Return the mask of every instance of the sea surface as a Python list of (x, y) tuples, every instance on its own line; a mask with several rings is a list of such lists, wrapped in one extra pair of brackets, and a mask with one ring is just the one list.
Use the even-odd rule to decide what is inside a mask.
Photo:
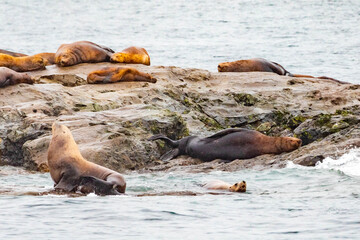
[[(346, 154), (333, 159), (328, 158), (315, 167), (304, 167), (293, 164), (289, 158), (286, 168), (260, 171), (248, 170), (233, 172), (188, 173), (179, 172), (140, 174), (136, 172), (125, 175), (128, 187), (126, 195), (101, 197), (91, 194), (85, 197), (74, 197), (54, 195), (37, 196), (27, 195), (28, 192), (46, 192), (54, 187), (49, 174), (29, 173), (20, 168), (0, 166), (0, 239), (221, 239), (360, 239), (360, 149), (352, 149)], [(280, 63), (290, 72), (318, 76), (324, 75), (344, 81), (360, 84), (360, 0), (261, 1), (257, 0), (225, 1), (181, 1), (156, 1), (134, 0), (82, 1), (0, 0), (0, 48), (28, 54), (43, 52), (55, 52), (61, 44), (82, 40), (88, 40), (113, 48), (116, 52), (133, 45), (144, 47), (150, 54), (152, 65), (158, 65), (200, 68), (216, 71), (219, 62), (261, 57)], [(201, 185), (215, 178), (231, 183), (246, 180), (248, 188), (247, 193), (233, 193), (205, 190)], [(177, 191), (177, 196), (166, 195)]]

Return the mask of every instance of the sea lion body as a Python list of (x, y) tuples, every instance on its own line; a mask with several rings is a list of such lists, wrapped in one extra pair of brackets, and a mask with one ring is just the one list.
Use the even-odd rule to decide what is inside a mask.
[(115, 52), (113, 50), (107, 47), (103, 46), (87, 41), (80, 41), (69, 44), (62, 44), (58, 49), (55, 55), (55, 63), (59, 66), (63, 67), (70, 66), (82, 63), (88, 63), (107, 62), (110, 60), (110, 56)]
[(21, 83), (25, 83), (32, 84), (34, 83), (33, 79), (27, 74), (25, 73), (19, 73), (11, 69), (4, 67), (0, 67), (0, 88), (11, 85), (13, 85)]
[[(110, 189), (115, 189), (115, 192), (124, 193), (126, 188), (126, 183), (124, 178), (118, 173), (114, 171), (91, 162), (90, 162), (83, 158), (73, 137), (70, 131), (66, 126), (54, 123), (52, 127), (52, 137), (48, 151), (48, 163), (50, 171), (50, 174), (55, 183), (55, 188), (67, 191), (73, 191), (80, 187), (81, 189), (81, 184), (87, 185), (92, 184), (94, 191), (101, 186), (103, 186), (110, 190), (104, 195), (115, 193)], [(105, 193), (94, 192), (101, 195)]]
[(246, 192), (246, 182), (244, 181), (239, 182), (232, 185), (223, 181), (219, 180), (215, 180), (208, 182), (202, 187), (213, 190), (227, 190), (233, 192)]
[(112, 54), (111, 58), (111, 62), (122, 63), (142, 64), (146, 65), (150, 65), (150, 58), (148, 53), (144, 48), (132, 46), (123, 50), (120, 52)]
[(133, 68), (123, 67), (119, 67), (115, 68), (109, 67), (110, 68), (105, 68), (98, 70), (92, 72), (88, 74), (87, 81), (89, 83), (109, 83), (131, 81), (138, 81), (156, 83), (157, 80), (154, 78), (149, 74), (141, 72)]
[(174, 148), (160, 158), (165, 161), (180, 155), (188, 155), (194, 158), (198, 158), (204, 161), (211, 161), (215, 159), (221, 159), (231, 161), (237, 159), (247, 159), (266, 154), (279, 154), (283, 152), (289, 152), (294, 150), (301, 146), (301, 139), (290, 137), (273, 137), (267, 136), (259, 132), (252, 130), (239, 128), (235, 129), (227, 129), (219, 132), (209, 137), (203, 138), (196, 136), (192, 136), (181, 139), (177, 141), (174, 141), (162, 135), (156, 135), (148, 139), (151, 140), (155, 140), (159, 139), (163, 140), (172, 146)]
[(0, 54), (0, 67), (6, 67), (18, 72), (22, 72), (40, 70), (45, 69), (46, 61), (40, 56), (32, 56), (14, 57), (10, 55), (4, 54)]
[(6, 50), (0, 49), (0, 53), (2, 54), (6, 54), (14, 57), (19, 57), (28, 56), (28, 55), (20, 53), (10, 51)]

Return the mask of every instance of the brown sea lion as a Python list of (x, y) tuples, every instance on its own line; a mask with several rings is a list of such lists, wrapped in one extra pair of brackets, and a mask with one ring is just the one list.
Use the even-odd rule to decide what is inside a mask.
[(154, 78), (149, 74), (141, 72), (133, 68), (125, 67), (119, 67), (115, 68), (109, 67), (108, 68), (104, 68), (99, 70), (94, 71), (88, 74), (87, 81), (89, 83), (106, 83), (123, 82), (138, 81), (156, 83), (157, 80)]
[(0, 88), (10, 85), (13, 85), (21, 83), (25, 83), (32, 84), (34, 83), (34, 81), (28, 74), (24, 73), (19, 73), (11, 69), (4, 67), (0, 67)]
[(32, 71), (45, 69), (45, 66), (47, 61), (42, 58), (43, 57), (37, 56), (33, 56), (15, 57), (5, 54), (0, 54), (0, 67), (5, 67), (15, 70), (13, 71), (21, 72)]
[(110, 56), (115, 52), (113, 50), (107, 47), (95, 44), (95, 43), (87, 41), (79, 41), (69, 44), (62, 44), (58, 49), (55, 55), (55, 63), (59, 66), (63, 67), (70, 66), (82, 63), (88, 63), (107, 62), (110, 60)]
[(19, 57), (28, 56), (28, 55), (20, 53), (18, 53), (6, 50), (0, 49), (0, 53), (2, 54), (6, 54), (14, 57)]
[(284, 75), (294, 77), (300, 77), (313, 78), (326, 79), (334, 81), (343, 84), (348, 82), (341, 81), (333, 78), (332, 78), (324, 76), (319, 77), (309, 76), (311, 75), (292, 74), (279, 64), (275, 62), (272, 62), (262, 58), (253, 58), (255, 59), (241, 60), (240, 60), (232, 62), (224, 62), (219, 64), (218, 67), (218, 71), (221, 72), (272, 72), (280, 75)]
[(191, 136), (175, 141), (168, 138), (162, 135), (154, 135), (147, 140), (163, 140), (174, 148), (159, 158), (164, 161), (167, 161), (179, 155), (188, 155), (194, 158), (198, 158), (203, 161), (211, 161), (217, 159), (221, 159), (231, 161), (237, 159), (249, 159), (264, 154), (279, 154), (283, 152), (290, 152), (300, 147), (302, 142), (301, 139), (290, 137), (273, 137), (267, 136), (257, 131), (240, 128), (231, 128), (219, 132), (211, 136), (205, 138), (201, 138), (197, 136)]
[(110, 61), (112, 62), (121, 63), (126, 63), (139, 64), (150, 65), (150, 58), (148, 53), (145, 49), (140, 47), (133, 46), (128, 48), (127, 48), (119, 52), (112, 54)]
[(43, 52), (45, 53), (39, 53), (32, 56), (36, 56), (41, 57), (46, 60), (46, 65), (51, 65), (55, 64), (55, 53)]
[(52, 126), (52, 137), (48, 151), (48, 163), (50, 171), (50, 174), (55, 183), (55, 189), (61, 189), (69, 192), (79, 190), (84, 192), (95, 191), (95, 194), (104, 195), (124, 193), (126, 188), (126, 183), (124, 178), (118, 173), (114, 171), (91, 162), (90, 162), (83, 158), (75, 141), (69, 129), (65, 126), (55, 122)]
[(209, 182), (202, 186), (208, 189), (215, 190), (228, 190), (232, 192), (246, 192), (246, 182), (244, 181), (239, 182), (232, 185), (223, 181), (219, 180), (215, 180)]

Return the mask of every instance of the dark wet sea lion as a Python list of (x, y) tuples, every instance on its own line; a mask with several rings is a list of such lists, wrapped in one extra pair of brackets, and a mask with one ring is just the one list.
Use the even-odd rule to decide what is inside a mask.
[(113, 50), (107, 47), (103, 46), (87, 41), (80, 41), (69, 44), (62, 44), (58, 49), (55, 55), (55, 63), (59, 66), (63, 67), (70, 66), (82, 63), (88, 63), (107, 62), (110, 60), (110, 56), (115, 52)]
[(123, 82), (138, 81), (156, 83), (157, 80), (154, 78), (149, 74), (141, 72), (133, 68), (124, 67), (120, 67), (114, 68), (108, 67), (110, 68), (105, 68), (98, 70), (92, 72), (88, 74), (87, 81), (89, 83), (106, 83)]
[(215, 180), (213, 181), (208, 182), (202, 187), (213, 190), (227, 190), (233, 192), (246, 192), (246, 182), (244, 181), (239, 182), (232, 185), (223, 181), (219, 180)]
[(262, 58), (255, 58), (253, 59), (241, 60), (230, 62), (223, 62), (218, 65), (218, 71), (221, 72), (272, 72), (280, 75), (284, 75), (294, 77), (298, 77), (315, 78), (331, 80), (343, 84), (348, 82), (341, 81), (333, 78), (323, 76), (319, 77), (315, 77), (310, 75), (292, 74), (279, 64), (275, 62), (272, 62)]
[(22, 72), (40, 70), (45, 69), (45, 66), (47, 62), (46, 60), (39, 56), (33, 56), (15, 57), (5, 54), (0, 54), (0, 67), (6, 67), (18, 72)]
[(0, 53), (2, 54), (6, 54), (14, 57), (19, 57), (28, 56), (28, 55), (20, 53), (10, 51), (6, 50), (0, 49)]
[(132, 46), (132, 47), (127, 48), (119, 52), (112, 54), (111, 58), (111, 62), (123, 63), (142, 64), (146, 65), (150, 65), (150, 58), (148, 53), (144, 48)]
[(194, 158), (198, 158), (203, 161), (211, 161), (215, 159), (229, 160), (230, 161), (237, 159), (249, 159), (264, 154), (279, 154), (283, 152), (289, 152), (301, 147), (301, 140), (293, 137), (273, 137), (267, 136), (257, 131), (240, 128), (234, 129), (227, 129), (219, 132), (209, 137), (203, 138), (196, 136), (191, 136), (175, 141), (168, 138), (162, 135), (156, 135), (149, 138), (148, 140), (163, 140), (170, 145), (173, 149), (161, 156), (161, 160), (166, 161), (180, 155), (188, 155)]
[(83, 189), (84, 192), (89, 191), (93, 191), (100, 195), (104, 195), (124, 193), (126, 188), (126, 183), (124, 178), (118, 173), (114, 171), (91, 162), (90, 162), (83, 158), (73, 137), (70, 131), (66, 126), (54, 123), (52, 127), (52, 137), (48, 151), (48, 163), (50, 171), (50, 174), (55, 183), (55, 189), (61, 189), (70, 192)]
[(11, 69), (4, 67), (0, 67), (0, 88), (11, 85), (19, 84), (20, 83), (25, 83), (32, 84), (35, 82), (34, 81), (28, 74), (24, 73), (19, 73)]

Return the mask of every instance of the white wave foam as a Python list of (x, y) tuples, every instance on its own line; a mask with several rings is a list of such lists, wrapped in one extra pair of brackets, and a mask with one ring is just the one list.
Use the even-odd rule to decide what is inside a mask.
[(354, 176), (360, 176), (360, 149), (358, 148), (354, 148), (356, 149), (352, 149), (347, 153), (346, 153), (339, 158), (337, 159), (333, 159), (329, 157), (325, 158), (322, 162), (318, 162), (315, 167), (317, 169), (324, 169), (337, 170), (342, 172), (347, 175)]

